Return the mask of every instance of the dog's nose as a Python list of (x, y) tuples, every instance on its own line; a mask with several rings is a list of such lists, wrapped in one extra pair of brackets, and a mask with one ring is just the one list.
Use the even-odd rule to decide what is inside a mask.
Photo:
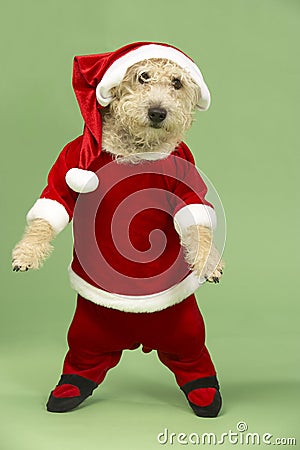
[(157, 107), (153, 107), (148, 109), (148, 116), (152, 123), (156, 124), (160, 123), (166, 118), (167, 114), (167, 110), (163, 108)]

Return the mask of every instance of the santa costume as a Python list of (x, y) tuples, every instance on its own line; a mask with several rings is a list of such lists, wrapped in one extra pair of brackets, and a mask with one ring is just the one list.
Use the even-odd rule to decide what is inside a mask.
[(188, 72), (202, 90), (198, 108), (206, 111), (210, 102), (210, 95), (199, 68), (187, 55), (170, 45), (140, 42), (131, 44), (110, 53), (74, 57), (73, 86), (85, 124), (83, 134), (70, 143), (63, 149), (48, 175), (48, 184), (27, 215), (28, 224), (38, 218), (46, 219), (58, 234), (73, 218), (74, 240), (74, 255), (69, 270), (71, 285), (78, 292), (77, 307), (68, 335), (69, 350), (65, 358), (61, 379), (48, 400), (47, 409), (52, 412), (64, 412), (77, 407), (102, 382), (108, 370), (117, 364), (124, 349), (133, 349), (142, 345), (145, 352), (155, 349), (159, 358), (174, 374), (177, 382), (197, 416), (214, 417), (220, 411), (221, 401), (216, 372), (205, 344), (205, 330), (203, 320), (193, 294), (204, 280), (199, 280), (186, 263), (180, 238), (189, 226), (199, 224), (213, 229), (216, 224), (214, 209), (205, 199), (207, 189), (197, 170), (191, 153), (185, 143), (180, 143), (171, 154), (145, 154), (142, 163), (121, 163), (102, 147), (102, 120), (100, 111), (112, 101), (111, 88), (120, 84), (129, 66), (149, 58), (165, 58), (173, 61)]

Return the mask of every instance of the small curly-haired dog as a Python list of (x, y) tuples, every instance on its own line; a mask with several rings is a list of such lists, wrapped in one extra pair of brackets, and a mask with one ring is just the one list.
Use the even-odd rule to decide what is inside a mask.
[[(156, 348), (160, 359), (175, 375), (178, 384), (184, 392), (195, 413), (200, 416), (215, 417), (221, 408), (221, 399), (213, 365), (204, 343), (204, 325), (193, 295), (188, 294), (186, 299), (171, 306), (158, 308), (152, 312), (140, 310), (139, 313), (111, 306), (107, 308), (100, 302), (87, 301), (79, 290), (77, 311), (69, 332), (69, 351), (66, 357), (62, 378), (50, 397), (46, 408), (53, 412), (64, 412), (77, 407), (101, 383), (107, 370), (118, 363), (122, 351), (126, 348), (134, 349), (141, 343), (146, 351)], [(135, 63), (129, 67), (120, 83), (111, 89), (112, 99), (109, 105), (100, 109), (102, 124), (102, 152), (111, 156), (116, 164), (142, 167), (150, 153), (154, 161), (166, 158), (179, 146), (187, 130), (191, 127), (196, 106), (202, 94), (199, 86), (185, 69), (173, 61), (163, 58), (151, 58)], [(189, 226), (180, 233), (180, 243), (184, 249), (184, 255), (191, 271), (210, 282), (219, 282), (224, 265), (213, 243), (213, 233), (211, 227), (196, 224)], [(22, 272), (40, 267), (52, 251), (51, 242), (58, 232), (44, 217), (37, 217), (29, 223), (23, 237), (13, 250), (13, 270)], [(84, 332), (79, 332), (79, 323), (83, 316), (88, 324)], [(131, 341), (127, 331), (127, 322), (130, 329), (135, 331)], [(97, 349), (92, 348), (94, 340), (97, 336)], [(101, 325), (97, 328), (95, 316)], [(103, 331), (109, 322), (109, 331)], [(84, 360), (83, 354), (88, 355)]]

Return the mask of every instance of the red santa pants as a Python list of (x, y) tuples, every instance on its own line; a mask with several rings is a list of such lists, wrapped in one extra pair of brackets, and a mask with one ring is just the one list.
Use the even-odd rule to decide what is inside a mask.
[(173, 372), (179, 387), (194, 379), (216, 375), (216, 373), (205, 343), (205, 326), (194, 295), (190, 296), (180, 303), (157, 312), (147, 313), (135, 313), (125, 312), (97, 305), (85, 299), (78, 295), (77, 306), (68, 334), (69, 351), (66, 356), (63, 369), (63, 374), (77, 374), (100, 384), (103, 380), (108, 370), (117, 365), (124, 349), (132, 349), (141, 344), (146, 348), (157, 350), (159, 359)]

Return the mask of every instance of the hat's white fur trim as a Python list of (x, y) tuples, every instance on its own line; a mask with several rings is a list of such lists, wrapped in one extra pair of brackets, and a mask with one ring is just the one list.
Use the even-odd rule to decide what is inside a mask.
[(88, 193), (96, 190), (99, 184), (99, 180), (97, 176), (94, 172), (87, 170), (76, 168), (71, 168), (66, 174), (65, 179), (67, 184), (70, 188), (76, 192), (81, 193)]
[(95, 303), (106, 307), (128, 312), (140, 313), (145, 312), (153, 312), (162, 310), (178, 303), (192, 294), (198, 289), (200, 285), (204, 283), (206, 279), (199, 279), (193, 272), (179, 283), (166, 290), (154, 294), (139, 296), (122, 295), (108, 292), (95, 287), (91, 285), (76, 274), (70, 266), (69, 269), (69, 274), (71, 286), (74, 290), (78, 292), (82, 297)]
[(128, 68), (138, 62), (152, 58), (161, 58), (168, 59), (176, 63), (181, 67), (188, 72), (191, 77), (198, 85), (201, 91), (201, 97), (199, 100), (197, 107), (201, 110), (208, 110), (210, 103), (210, 93), (200, 70), (195, 63), (180, 51), (172, 47), (155, 44), (147, 44), (129, 52), (118, 59), (107, 69), (102, 79), (97, 86), (96, 91), (96, 96), (99, 103), (104, 107), (111, 103), (113, 98), (110, 92), (111, 88), (120, 84)]
[(46, 198), (39, 198), (35, 203), (28, 213), (26, 217), (27, 223), (30, 224), (33, 220), (38, 219), (43, 219), (47, 221), (52, 227), (57, 234), (61, 232), (65, 228), (69, 221), (69, 216), (64, 206), (60, 203), (55, 200), (50, 199)]
[(174, 216), (174, 226), (179, 235), (182, 236), (183, 232), (190, 226), (195, 225), (201, 225), (212, 229), (216, 229), (217, 221), (216, 214), (213, 208), (207, 205), (199, 204), (189, 204), (180, 209)]

